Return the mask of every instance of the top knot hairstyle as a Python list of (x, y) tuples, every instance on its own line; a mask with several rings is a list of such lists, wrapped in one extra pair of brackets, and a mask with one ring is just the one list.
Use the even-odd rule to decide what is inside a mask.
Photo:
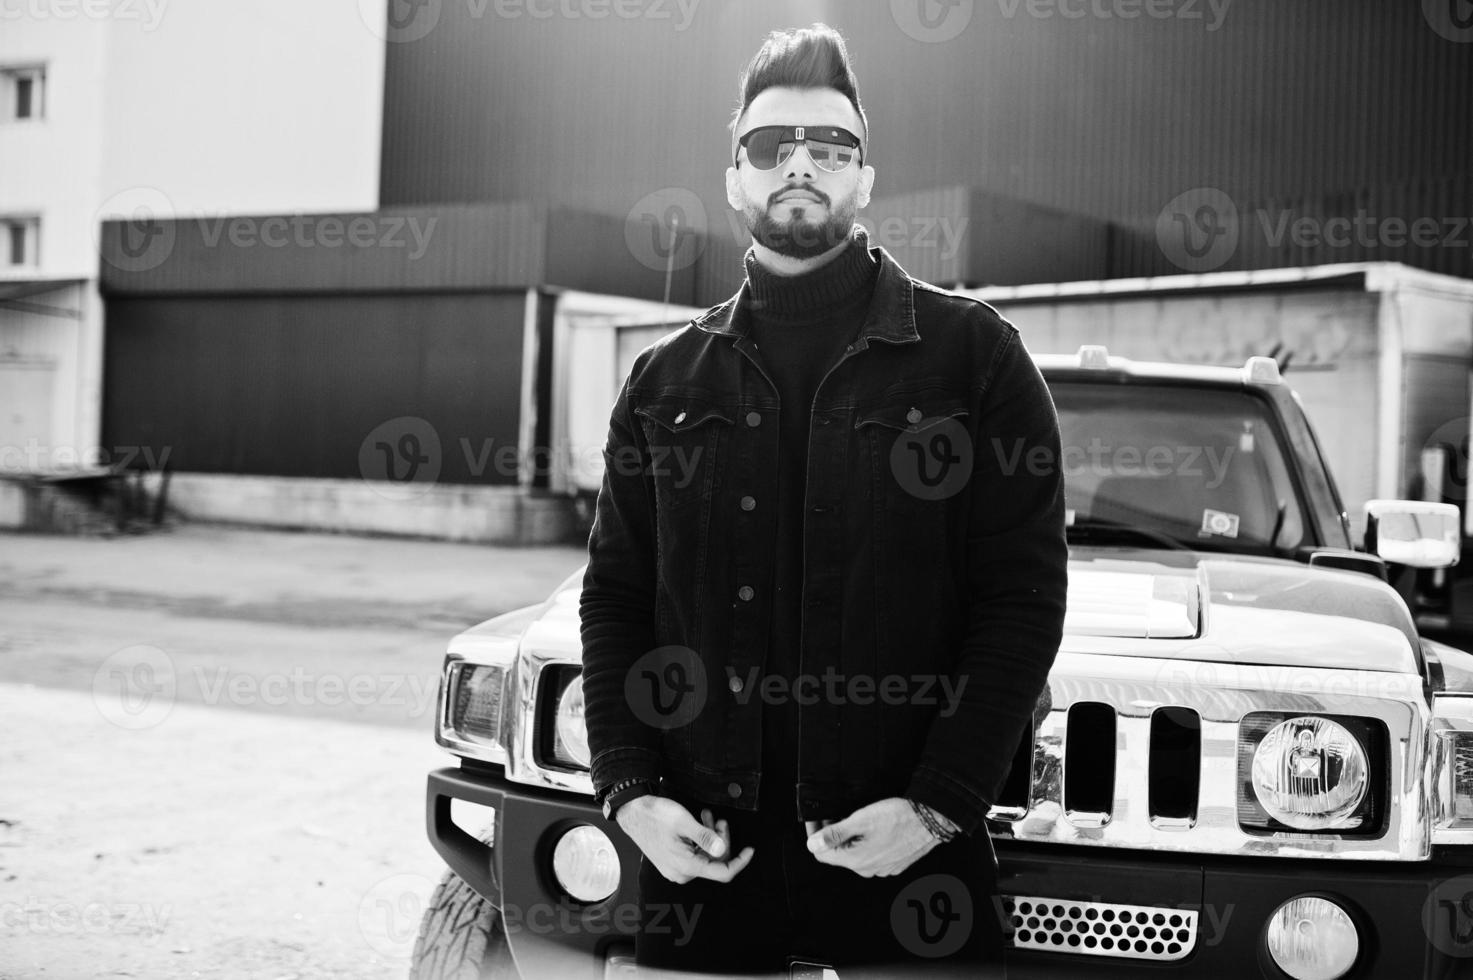
[(857, 93), (857, 83), (843, 38), (835, 29), (817, 21), (809, 27), (771, 32), (742, 73), (739, 80), (740, 102), (729, 125), (734, 153), (741, 119), (754, 99), (764, 90), (774, 87), (815, 88), (833, 88), (846, 97), (858, 114), (862, 129), (859, 135), (867, 147), (869, 140), (868, 122)]

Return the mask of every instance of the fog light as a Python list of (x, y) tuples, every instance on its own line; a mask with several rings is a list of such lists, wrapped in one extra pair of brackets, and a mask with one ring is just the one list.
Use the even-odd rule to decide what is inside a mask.
[(582, 825), (565, 832), (556, 843), (553, 854), (553, 872), (558, 883), (573, 899), (588, 903), (601, 901), (614, 894), (619, 884), (621, 868), (616, 849), (607, 835), (597, 828), (589, 825)]
[(1328, 899), (1306, 896), (1292, 899), (1279, 907), (1270, 919), (1267, 934), (1267, 945), (1274, 962), (1286, 973), (1297, 980), (1334, 980), (1345, 975), (1355, 963), (1359, 950), (1359, 938), (1356, 926), (1344, 909)]

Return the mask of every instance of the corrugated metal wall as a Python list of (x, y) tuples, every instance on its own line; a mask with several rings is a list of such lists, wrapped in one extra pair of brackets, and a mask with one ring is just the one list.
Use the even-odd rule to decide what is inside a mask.
[[(286, 296), (112, 297), (108, 301), (103, 444), (167, 450), (170, 466), (178, 471), (336, 478), (376, 478), (377, 450), (370, 443), (365, 471), (364, 443), (385, 442), (396, 453), (398, 438), (411, 433), (422, 455), (432, 455), (442, 483), (516, 484), (516, 469), (497, 464), (496, 449), (517, 445), (521, 375), (524, 296), (523, 292), (391, 295)], [(427, 421), (435, 439), (429, 437), (413, 418)]]
[[(1188, 188), (1213, 187), (1237, 203), (1309, 199), (1366, 188), (1431, 186), (1473, 170), (1473, 130), (1466, 100), (1473, 82), (1473, 45), (1449, 39), (1455, 28), (1430, 22), (1437, 4), (1375, 0), (1242, 0), (1168, 0), (1163, 4), (1073, 0), (1000, 0), (938, 7), (970, 16), (955, 39), (927, 44), (900, 27), (906, 3), (787, 0), (694, 3), (685, 24), (683, 8), (671, 0), (632, 4), (639, 17), (587, 17), (592, 5), (539, 3), (552, 16), (531, 17), (531, 4), (436, 4), (438, 22), (422, 38), (389, 44), (381, 192), (385, 204), (542, 198), (624, 216), (651, 192), (680, 187), (700, 197), (714, 226), (725, 224), (721, 173), (730, 161), (726, 121), (736, 96), (736, 75), (768, 29), (826, 19), (848, 36), (871, 124), (877, 196), (953, 185), (967, 186), (1147, 229), (1166, 203)], [(1435, 190), (1395, 204), (1410, 218), (1473, 213), (1464, 179), (1450, 198)], [(1408, 253), (1394, 256), (1446, 270), (1445, 257)], [(1279, 263), (1285, 256), (1246, 251), (1242, 261)]]

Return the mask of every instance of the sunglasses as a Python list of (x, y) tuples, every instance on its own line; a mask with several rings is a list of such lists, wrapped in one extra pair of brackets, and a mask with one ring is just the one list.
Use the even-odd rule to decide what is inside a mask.
[[(746, 149), (748, 162), (756, 171), (770, 171), (786, 162), (799, 144), (804, 145), (810, 157), (819, 168), (832, 173), (843, 171), (858, 158), (862, 164), (862, 152), (860, 139), (845, 129), (827, 126), (815, 127), (774, 125), (754, 128), (738, 138), (738, 147)], [(740, 162), (734, 157), (734, 166)]]

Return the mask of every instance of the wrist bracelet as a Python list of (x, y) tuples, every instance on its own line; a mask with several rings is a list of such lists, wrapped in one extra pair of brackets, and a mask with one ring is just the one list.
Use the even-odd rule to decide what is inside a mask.
[(960, 834), (959, 829), (949, 829), (942, 824), (939, 816), (926, 805), (917, 803), (915, 800), (907, 798), (909, 804), (929, 833), (943, 843), (952, 840)]

